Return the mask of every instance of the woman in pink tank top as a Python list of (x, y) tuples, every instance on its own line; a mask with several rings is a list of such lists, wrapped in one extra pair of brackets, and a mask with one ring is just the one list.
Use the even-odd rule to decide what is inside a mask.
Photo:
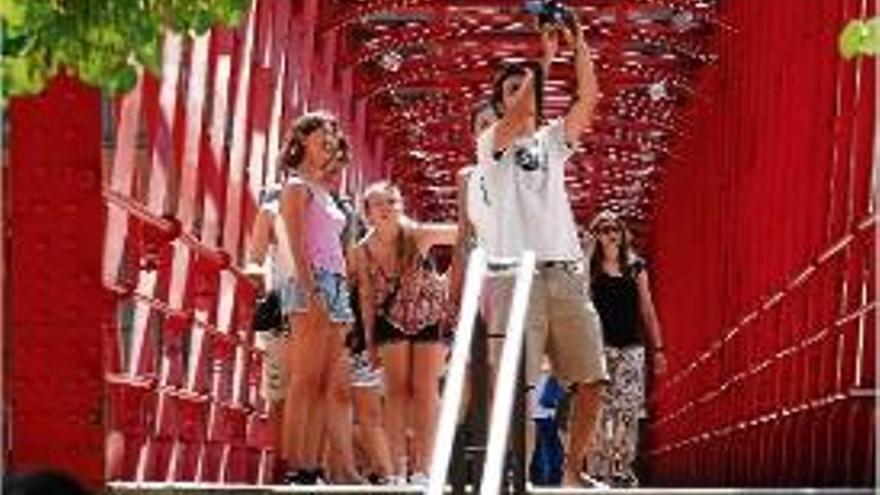
[(286, 460), (289, 483), (312, 484), (326, 478), (319, 456), (325, 422), (328, 439), (336, 451), (341, 453), (342, 473), (335, 473), (336, 481), (350, 483), (362, 481), (354, 470), (350, 391), (348, 385), (348, 360), (344, 342), (347, 329), (353, 318), (350, 307), (344, 254), (340, 236), (347, 218), (329, 193), (339, 173), (348, 161), (344, 137), (335, 118), (323, 113), (309, 113), (296, 120), (286, 138), (279, 156), (281, 168), (289, 178), (283, 188), (280, 209), (293, 258), (296, 262), (296, 287), (290, 320), (292, 331), (288, 353), (290, 377), (285, 407), (285, 427), (286, 447), (282, 453)]

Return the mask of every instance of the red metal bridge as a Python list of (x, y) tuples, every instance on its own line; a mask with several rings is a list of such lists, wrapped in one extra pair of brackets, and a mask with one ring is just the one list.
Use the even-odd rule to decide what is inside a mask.
[[(455, 171), (474, 160), (468, 114), (474, 103), (486, 97), (496, 62), (538, 56), (539, 45), (518, 0), (252, 0), (248, 15), (237, 30), (218, 29), (191, 41), (170, 33), (164, 40), (161, 78), (144, 74), (135, 90), (112, 101), (72, 79), (57, 78), (43, 95), (11, 102), (4, 169), (3, 402), (5, 468), (16, 470), (49, 465), (75, 472), (95, 488), (111, 480), (182, 481), (260, 484), (274, 457), (260, 381), (263, 358), (249, 326), (254, 288), (242, 273), (246, 234), (260, 189), (273, 175), (283, 124), (308, 109), (326, 108), (338, 115), (352, 141), (355, 165), (344, 184), (353, 193), (375, 179), (390, 178), (401, 185), (414, 217), (431, 221), (455, 218)], [(581, 226), (601, 208), (613, 207), (624, 215), (651, 264), (657, 305), (665, 331), (670, 371), (653, 385), (645, 461), (650, 486), (872, 487), (876, 481), (877, 315), (876, 273), (877, 197), (879, 150), (877, 59), (842, 60), (836, 50), (836, 36), (847, 19), (877, 15), (877, 0), (572, 0), (594, 50), (602, 98), (568, 183)], [(546, 85), (547, 113), (562, 113), (572, 75), (566, 64), (556, 64)], [(120, 460), (107, 467), (107, 449)]]

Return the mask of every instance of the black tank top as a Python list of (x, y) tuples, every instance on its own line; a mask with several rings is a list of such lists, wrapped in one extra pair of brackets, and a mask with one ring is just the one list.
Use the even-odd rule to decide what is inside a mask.
[(645, 268), (644, 262), (639, 259), (631, 263), (629, 270), (625, 270), (623, 275), (613, 276), (601, 271), (591, 283), (592, 298), (600, 317), (605, 345), (621, 348), (636, 345), (641, 345), (643, 341), (643, 324), (640, 311), (638, 289), (635, 277)]

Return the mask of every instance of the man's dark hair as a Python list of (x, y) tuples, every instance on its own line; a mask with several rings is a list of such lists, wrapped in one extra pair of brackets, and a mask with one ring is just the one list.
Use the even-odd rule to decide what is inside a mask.
[(536, 104), (535, 108), (536, 114), (536, 125), (540, 124), (542, 118), (544, 82), (544, 76), (542, 67), (538, 62), (530, 61), (521, 63), (502, 62), (496, 70), (492, 86), (492, 91), (490, 103), (495, 113), (499, 118), (503, 117), (503, 86), (505, 81), (512, 77), (524, 77), (530, 69), (533, 73)]

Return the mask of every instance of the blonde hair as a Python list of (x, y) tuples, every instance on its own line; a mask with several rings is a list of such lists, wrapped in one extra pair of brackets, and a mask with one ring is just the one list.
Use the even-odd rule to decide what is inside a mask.
[[(419, 250), (415, 237), (415, 230), (418, 223), (402, 213), (398, 222), (400, 230), (396, 243), (396, 248), (397, 259), (401, 266), (405, 268), (409, 267), (416, 261), (419, 254)], [(403, 198), (399, 187), (387, 180), (383, 180), (371, 184), (365, 188), (363, 195), (363, 210), (366, 218), (368, 218), (370, 199), (377, 196), (389, 196), (403, 204)]]

